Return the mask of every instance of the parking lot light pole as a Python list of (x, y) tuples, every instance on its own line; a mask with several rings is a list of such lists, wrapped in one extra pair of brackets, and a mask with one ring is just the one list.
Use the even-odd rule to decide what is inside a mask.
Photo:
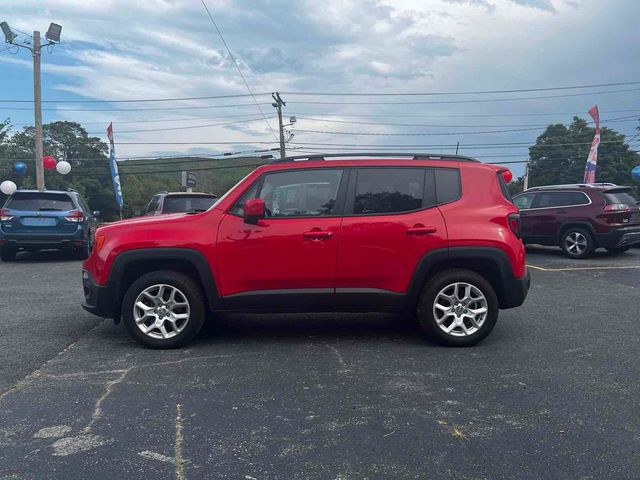
[(17, 34), (13, 33), (7, 22), (2, 22), (0, 26), (5, 36), (5, 42), (20, 48), (25, 48), (31, 52), (33, 60), (34, 99), (35, 133), (35, 160), (36, 182), (37, 189), (41, 191), (45, 190), (43, 159), (42, 109), (41, 92), (41, 54), (42, 48), (59, 43), (60, 41), (61, 26), (52, 22), (44, 37), (49, 41), (46, 44), (42, 45), (39, 31), (34, 31), (33, 36), (33, 41), (31, 46), (27, 43), (16, 43)]

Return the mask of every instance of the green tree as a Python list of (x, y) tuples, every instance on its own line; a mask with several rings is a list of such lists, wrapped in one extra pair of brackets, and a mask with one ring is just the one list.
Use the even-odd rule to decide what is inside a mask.
[[(575, 117), (569, 127), (562, 124), (553, 124), (548, 126), (543, 134), (538, 137), (535, 144), (529, 148), (530, 163), (529, 170), (529, 186), (574, 183), (578, 183), (583, 180), (584, 170), (592, 139), (595, 133), (595, 128), (589, 127), (585, 120)], [(626, 142), (625, 135), (607, 127), (601, 127), (601, 143), (599, 147), (596, 177), (596, 182), (610, 182), (627, 186), (631, 183), (630, 172), (633, 167), (640, 164), (640, 155), (632, 150)]]

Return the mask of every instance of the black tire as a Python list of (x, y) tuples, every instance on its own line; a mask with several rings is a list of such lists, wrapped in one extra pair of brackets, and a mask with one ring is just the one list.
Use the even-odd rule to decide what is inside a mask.
[[(560, 247), (567, 257), (575, 259), (584, 259), (590, 257), (593, 253), (595, 249), (595, 243), (591, 234), (585, 229), (577, 227), (571, 227), (564, 232), (560, 240)], [(571, 247), (576, 242), (573, 242), (573, 238), (580, 240), (580, 244), (575, 247)]]
[(5, 247), (5, 248), (0, 249), (0, 257), (2, 261), (7, 262), (14, 261), (16, 257), (17, 251), (17, 250)]
[(82, 260), (86, 260), (89, 256), (91, 252), (92, 244), (91, 237), (88, 237), (87, 240), (83, 246), (79, 249), (74, 252), (77, 259)]
[[(147, 347), (157, 349), (165, 349), (178, 348), (186, 345), (194, 339), (200, 331), (206, 318), (205, 303), (201, 288), (192, 278), (182, 273), (171, 271), (155, 271), (143, 275), (130, 286), (124, 296), (122, 304), (122, 320), (128, 331), (135, 340)], [(134, 304), (139, 294), (149, 287), (157, 284), (165, 284), (179, 289), (189, 303), (189, 317), (183, 330), (173, 337), (164, 339), (160, 338), (154, 338), (144, 333), (137, 325), (134, 318)]]
[(630, 246), (626, 246), (622, 247), (606, 247), (606, 250), (611, 253), (614, 254), (616, 254), (623, 253), (627, 251), (632, 247)]
[[(451, 269), (439, 273), (429, 280), (423, 289), (418, 304), (417, 316), (420, 326), (430, 339), (442, 345), (457, 347), (467, 347), (475, 345), (488, 336), (494, 328), (497, 321), (499, 310), (499, 304), (495, 291), (489, 282), (483, 277), (475, 272), (461, 269)], [(475, 332), (462, 336), (457, 336), (451, 333), (446, 333), (438, 324), (434, 314), (434, 304), (439, 293), (448, 286), (459, 282), (463, 282), (473, 286), (481, 292), (486, 301), (487, 311), (480, 326)]]

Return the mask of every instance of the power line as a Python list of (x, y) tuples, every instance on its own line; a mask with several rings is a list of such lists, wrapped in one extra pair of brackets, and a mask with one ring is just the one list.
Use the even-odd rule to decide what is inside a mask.
[[(294, 96), (355, 96), (359, 97), (370, 96), (378, 97), (399, 96), (431, 96), (464, 95), (497, 94), (554, 91), (582, 89), (634, 85), (640, 84), (640, 81), (622, 82), (583, 85), (561, 86), (517, 89), (493, 90), (467, 91), (431, 92), (370, 92), (366, 93), (340, 92), (321, 92), (287, 91), (281, 93)], [(100, 99), (52, 100), (43, 100), (42, 103), (131, 103), (181, 101), (208, 100), (213, 99), (239, 98), (270, 95), (270, 92), (262, 92), (258, 93), (214, 95), (202, 96), (124, 99)], [(0, 102), (7, 103), (32, 103), (34, 100), (2, 99)], [(205, 3), (207, 14), (211, 15)], [(15, 30), (26, 35), (30, 35), (13, 28)], [(8, 47), (1, 51), (8, 50)], [(218, 27), (214, 21), (214, 26)]]
[(635, 85), (640, 84), (640, 81), (631, 81), (627, 82), (607, 83), (600, 84), (582, 85), (547, 87), (523, 89), (494, 90), (476, 91), (460, 91), (438, 92), (417, 92), (399, 93), (395, 92), (387, 93), (356, 93), (334, 92), (302, 92), (290, 91), (282, 92), (283, 94), (301, 96), (301, 95), (320, 96), (429, 96), (452, 95), (490, 94), (517, 93), (550, 91), (580, 89), (593, 88), (616, 86)]
[[(43, 100), (42, 103), (136, 103), (159, 102), (186, 101), (196, 101), (201, 100), (224, 99), (251, 97), (252, 94), (230, 94), (226, 95), (203, 96), (183, 97), (148, 98), (132, 99), (126, 99), (116, 100), (117, 99), (102, 100)], [(23, 99), (0, 99), (0, 103), (33, 103), (33, 100)], [(270, 95), (270, 93), (260, 92), (252, 95), (258, 96)]]
[[(548, 127), (550, 124), (523, 124), (479, 125), (453, 125), (427, 124), (405, 123), (368, 122), (326, 119), (297, 116), (297, 120), (305, 120), (309, 121), (333, 123), (364, 125), (391, 126), (431, 127), (429, 128), (468, 128), (517, 127)], [(610, 122), (620, 122), (625, 121), (629, 122), (639, 120), (636, 115), (629, 116), (610, 119), (601, 119), (601, 123)], [(589, 123), (593, 123), (591, 120)]]
[[(115, 109), (80, 109), (58, 108), (43, 108), (42, 111), (73, 112), (95, 112), (99, 111), (106, 112), (120, 112), (143, 111), (158, 111), (181, 110), (210, 109), (215, 108), (233, 108), (240, 107), (255, 106), (255, 103), (247, 103), (243, 104), (218, 105), (208, 106), (193, 106), (173, 107), (151, 108), (137, 108)], [(17, 110), (33, 110), (29, 107), (3, 107), (3, 110), (8, 110), (12, 111)], [(260, 105), (270, 105), (270, 103), (263, 103)]]
[[(123, 130), (118, 130), (117, 133), (130, 133), (149, 132), (168, 131), (203, 128), (218, 126), (239, 124), (263, 120), (260, 116), (259, 118), (219, 123), (176, 127), (170, 127), (151, 129)], [(102, 134), (104, 132), (86, 132), (89, 134), (94, 135), (98, 134)]]
[(418, 132), (410, 133), (402, 132), (398, 133), (392, 132), (387, 133), (371, 132), (342, 132), (317, 130), (297, 129), (294, 131), (302, 133), (312, 133), (323, 134), (340, 135), (363, 136), (446, 136), (469, 135), (483, 134), (519, 132), (539, 130), (544, 127), (531, 127), (529, 128), (508, 129), (498, 130), (477, 131), (467, 132), (442, 132), (432, 133)]
[(616, 90), (568, 94), (540, 96), (500, 98), (486, 99), (462, 100), (434, 101), (389, 102), (385, 101), (351, 102), (317, 101), (290, 101), (291, 104), (329, 105), (409, 105), (432, 104), (455, 104), (478, 103), (487, 103), (511, 101), (520, 101), (571, 97), (586, 96), (605, 94), (631, 92), (640, 91), (640, 88), (632, 89)]
[[(211, 117), (185, 117), (155, 120), (137, 119), (125, 121), (106, 120), (99, 122), (82, 122), (81, 125), (107, 125), (111, 122), (118, 125), (148, 123), (159, 123), (183, 121), (210, 120), (245, 117), (256, 117), (256, 112), (251, 114), (244, 114), (226, 115)], [(68, 120), (52, 120), (47, 123), (64, 122), (81, 123)], [(31, 123), (12, 123), (13, 126), (31, 126)], [(261, 119), (261, 116), (256, 118)]]
[(237, 62), (235, 57), (231, 51), (224, 38), (220, 30), (204, 0), (201, 1), (209, 17), (222, 41), (237, 70), (243, 81), (249, 93), (253, 99), (260, 112), (268, 126), (273, 136), (273, 137), (277, 139), (277, 137), (267, 118), (252, 92), (250, 87), (243, 74)]
[[(408, 118), (412, 117), (419, 118), (456, 118), (460, 117), (464, 118), (471, 117), (475, 118), (512, 117), (547, 116), (576, 115), (583, 115), (585, 112), (558, 112), (536, 113), (512, 114), (384, 114), (376, 113), (360, 114), (338, 113), (306, 112), (294, 112), (289, 115), (300, 116), (327, 116), (350, 117), (387, 117)], [(618, 113), (635, 112), (640, 113), (639, 109), (623, 109), (621, 110), (609, 110), (605, 113)]]

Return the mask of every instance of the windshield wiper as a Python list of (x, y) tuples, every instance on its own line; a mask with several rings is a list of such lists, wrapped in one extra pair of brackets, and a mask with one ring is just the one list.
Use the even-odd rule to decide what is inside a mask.
[(62, 209), (56, 208), (49, 208), (45, 207), (43, 208), (39, 208), (39, 211), (62, 211)]

